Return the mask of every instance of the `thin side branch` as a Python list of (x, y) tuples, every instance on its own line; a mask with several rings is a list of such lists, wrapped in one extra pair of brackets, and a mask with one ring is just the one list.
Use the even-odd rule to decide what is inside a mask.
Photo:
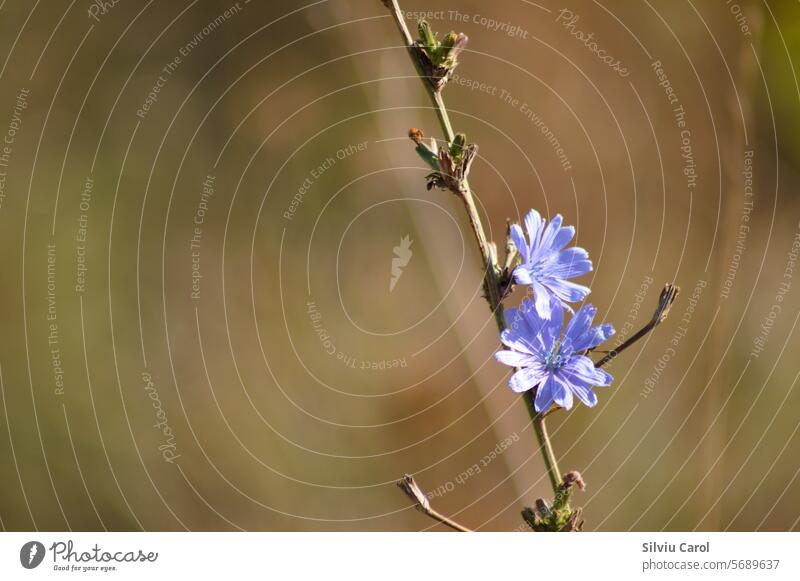
[(658, 305), (651, 320), (646, 325), (617, 348), (611, 351), (594, 365), (599, 368), (610, 362), (626, 349), (641, 339), (666, 320), (672, 305), (680, 292), (680, 288), (672, 283), (667, 283), (663, 289), (659, 299)]
[(411, 475), (406, 474), (397, 484), (415, 504), (415, 506), (419, 511), (437, 521), (459, 532), (472, 532), (471, 530), (463, 526), (433, 509), (427, 497)]

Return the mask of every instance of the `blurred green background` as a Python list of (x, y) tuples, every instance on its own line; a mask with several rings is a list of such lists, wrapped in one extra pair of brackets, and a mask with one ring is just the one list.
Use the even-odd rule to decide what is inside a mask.
[[(519, 511), (549, 490), (523, 401), (506, 387), (506, 369), (492, 360), (498, 334), (481, 294), (479, 254), (457, 198), (425, 187), (425, 171), (406, 136), (410, 126), (440, 137), (437, 121), (387, 11), (379, 0), (116, 2), (6, 0), (0, 6), (0, 134), (0, 240), (2, 247), (0, 362), (0, 523), (5, 530), (417, 530), (433, 526), (393, 484), (403, 473), (413, 473), (440, 511), (480, 530), (522, 530)], [(471, 177), (488, 229), (502, 243), (506, 218), (518, 219), (532, 207), (547, 215), (562, 213), (594, 260), (591, 302), (626, 337), (648, 320), (664, 282), (675, 281), (684, 289), (663, 328), (613, 362), (614, 386), (601, 392), (598, 407), (556, 414), (549, 424), (562, 469), (580, 469), (589, 487), (574, 500), (584, 507), (588, 530), (789, 530), (800, 519), (798, 363), (800, 175), (799, 6), (788, 2), (548, 2), (402, 2), (409, 12), (430, 11), (435, 29), (465, 31), (471, 42), (446, 96), (454, 124), (481, 147)], [(393, 251), (408, 236), (411, 256), (391, 289)], [(625, 76), (602, 62), (594, 47), (624, 64)]]

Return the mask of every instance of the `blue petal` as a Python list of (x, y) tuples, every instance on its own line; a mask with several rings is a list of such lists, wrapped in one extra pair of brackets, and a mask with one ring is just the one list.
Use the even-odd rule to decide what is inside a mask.
[(536, 346), (537, 351), (548, 350), (550, 343), (543, 338), (550, 322), (546, 319), (541, 318), (536, 310), (534, 303), (528, 299), (524, 299), (518, 311), (518, 317), (513, 320), (512, 325), (519, 333), (529, 338), (531, 343)]
[(609, 386), (613, 380), (612, 376), (603, 370), (595, 367), (593, 362), (587, 356), (579, 355), (571, 358), (563, 370), (583, 382), (591, 385), (603, 387)]
[(573, 341), (573, 349), (576, 351), (581, 351), (596, 347), (610, 338), (615, 332), (613, 326), (607, 323), (603, 324), (593, 328)]
[(557, 373), (551, 375), (555, 383), (553, 389), (553, 399), (555, 403), (566, 410), (572, 409), (573, 401), (572, 391), (570, 390), (567, 382)]
[(538, 317), (532, 306), (531, 301), (525, 300), (519, 308), (511, 308), (506, 311), (507, 328), (501, 332), (500, 338), (503, 343), (513, 350), (534, 354), (541, 352), (546, 347), (542, 338), (542, 330), (547, 322)]
[(573, 247), (563, 251), (558, 254), (552, 264), (548, 265), (547, 271), (547, 275), (565, 279), (577, 277), (592, 271), (592, 264), (585, 249), (578, 247)]
[(588, 287), (562, 279), (556, 278), (549, 278), (542, 282), (553, 294), (563, 301), (568, 302), (579, 302), (585, 298), (591, 291)]
[(535, 249), (539, 247), (541, 236), (545, 221), (536, 210), (533, 209), (526, 215), (524, 220), (528, 236), (529, 246), (532, 254)]
[(509, 385), (514, 392), (521, 393), (529, 390), (539, 385), (546, 376), (546, 372), (540, 367), (531, 367), (522, 369), (513, 374), (509, 381)]
[(536, 337), (523, 334), (514, 329), (506, 329), (501, 332), (500, 337), (501, 342), (511, 350), (531, 355), (539, 352), (534, 343), (536, 341)]
[[(510, 229), (510, 235), (520, 255), (523, 264), (528, 262), (529, 253), (529, 249), (521, 227), (517, 224), (513, 224)], [(530, 284), (528, 283), (520, 283), (523, 284)]]
[(553, 300), (550, 305), (550, 319), (544, 322), (541, 333), (543, 345), (545, 351), (551, 351), (560, 337), (563, 329), (564, 315), (564, 308), (560, 301)]
[(555, 386), (554, 374), (550, 374), (544, 382), (539, 385), (536, 395), (534, 405), (535, 411), (540, 412), (546, 411), (552, 406), (554, 399), (553, 393)]
[(573, 238), (575, 234), (575, 228), (572, 226), (565, 226), (567, 227), (562, 227), (556, 235), (551, 246), (552, 250), (560, 250), (564, 248)]
[(557, 213), (544, 230), (542, 237), (540, 246), (542, 251), (551, 251), (558, 232), (561, 228), (563, 217)]
[(569, 383), (570, 390), (582, 403), (588, 407), (594, 407), (598, 400), (596, 393), (591, 388), (578, 378), (572, 377), (567, 372), (564, 377)]
[(590, 328), (593, 320), (596, 314), (596, 308), (590, 304), (584, 304), (573, 316), (567, 326), (564, 335), (565, 343), (569, 343), (570, 345), (574, 345), (580, 337), (586, 333)]
[(532, 271), (524, 264), (520, 264), (514, 269), (513, 273), (514, 279), (517, 284), (525, 285), (529, 285), (533, 283)]
[(574, 314), (574, 310), (569, 303), (564, 301), (555, 295), (553, 295), (553, 299), (555, 303), (559, 304), (563, 310), (570, 313), (570, 314)]
[(495, 359), (499, 362), (512, 367), (528, 367), (537, 361), (530, 353), (522, 352), (515, 350), (502, 350), (495, 353)]
[(547, 320), (551, 318), (553, 307), (553, 303), (551, 293), (549, 289), (538, 281), (533, 280), (532, 285), (534, 293), (535, 305), (536, 311), (540, 318)]

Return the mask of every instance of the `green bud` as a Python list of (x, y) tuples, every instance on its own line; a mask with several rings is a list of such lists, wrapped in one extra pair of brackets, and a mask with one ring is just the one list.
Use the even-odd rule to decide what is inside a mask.
[(442, 47), (448, 50), (454, 48), (457, 40), (457, 35), (454, 31), (450, 31), (441, 42)]
[(455, 68), (458, 63), (458, 57), (465, 47), (469, 39), (463, 34), (452, 31), (441, 41), (441, 59), (438, 65), (451, 69)]
[(436, 36), (428, 22), (422, 19), (418, 24), (418, 28), (420, 39), (425, 47), (430, 51), (437, 49), (439, 45)]
[(454, 160), (459, 161), (464, 153), (467, 142), (466, 134), (458, 133), (450, 145), (450, 153)]

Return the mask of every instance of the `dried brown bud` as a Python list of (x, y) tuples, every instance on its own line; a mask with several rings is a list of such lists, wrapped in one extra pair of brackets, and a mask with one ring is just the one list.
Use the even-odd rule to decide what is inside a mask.
[(423, 130), (415, 128), (411, 128), (408, 134), (410, 139), (419, 145), (423, 142), (425, 136)]
[(474, 143), (466, 145), (465, 137), (460, 133), (449, 147), (438, 149), (438, 162), (439, 170), (427, 176), (429, 190), (435, 187), (445, 190), (449, 190), (458, 196), (465, 192), (465, 184), (472, 164), (477, 154), (477, 147)]
[(421, 510), (430, 511), (430, 503), (427, 497), (417, 484), (411, 475), (406, 474), (397, 484), (416, 504), (416, 507)]
[(661, 324), (667, 317), (670, 309), (675, 300), (680, 292), (680, 287), (667, 282), (659, 298), (659, 303), (653, 318), (653, 324)]
[(585, 490), (586, 486), (581, 474), (577, 471), (571, 471), (563, 476), (563, 487), (567, 489), (573, 486), (577, 486), (581, 491)]

